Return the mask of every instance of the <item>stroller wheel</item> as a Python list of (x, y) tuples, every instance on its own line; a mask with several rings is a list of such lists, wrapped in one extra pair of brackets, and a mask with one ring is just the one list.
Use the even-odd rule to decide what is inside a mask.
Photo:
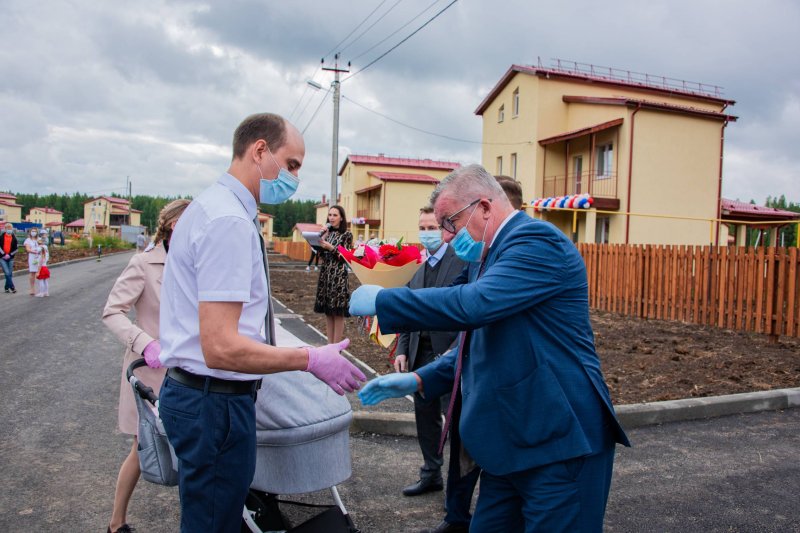
[[(246, 497), (245, 506), (248, 510), (257, 526), (263, 531), (278, 531), (291, 529), (291, 524), (287, 518), (282, 514), (279, 508), (276, 495), (253, 489), (250, 489)], [(249, 533), (252, 531), (243, 520), (241, 528), (241, 533)]]

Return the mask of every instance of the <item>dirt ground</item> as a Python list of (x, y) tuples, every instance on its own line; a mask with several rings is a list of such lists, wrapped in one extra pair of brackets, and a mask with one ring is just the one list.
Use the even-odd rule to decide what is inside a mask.
[[(781, 337), (775, 342), (767, 336), (665, 321), (634, 319), (604, 312), (592, 312), (591, 316), (597, 347), (605, 377), (615, 404), (626, 404), (757, 391), (800, 386), (800, 339)], [(273, 295), (321, 331), (325, 332), (325, 315), (313, 313), (313, 305), (318, 276), (316, 272), (281, 270), (276, 268), (271, 273)], [(381, 348), (359, 334), (356, 318), (347, 318), (345, 335), (352, 340), (350, 351), (380, 373), (391, 372), (389, 350)], [(351, 273), (350, 288), (354, 289), (360, 284)], [(283, 259), (270, 257), (270, 262), (277, 267)]]
[[(49, 246), (50, 258), (49, 263), (50, 265), (61, 262), (88, 257), (96, 256), (96, 249), (82, 248), (74, 248), (62, 247), (57, 245)], [(27, 267), (27, 251), (20, 244), (18, 251), (15, 257), (14, 266), (14, 270), (25, 270)], [(118, 252), (124, 249), (104, 249), (103, 254)]]

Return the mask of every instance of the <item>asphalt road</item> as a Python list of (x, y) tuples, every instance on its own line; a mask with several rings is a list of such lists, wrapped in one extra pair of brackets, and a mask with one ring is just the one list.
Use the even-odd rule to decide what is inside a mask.
[[(42, 531), (87, 532), (105, 530), (110, 514), (117, 471), (130, 446), (130, 440), (116, 430), (116, 405), (123, 347), (100, 323), (101, 310), (112, 284), (130, 256), (126, 254), (54, 268), (50, 298), (30, 298), (23, 290), (15, 295), (0, 294), (0, 500), (0, 532)], [(640, 428), (629, 432), (635, 448), (619, 449), (606, 522), (607, 531), (734, 531), (800, 531), (800, 409)], [(410, 499), (399, 495), (403, 486), (414, 481), (420, 460), (416, 442), (411, 438), (361, 434), (352, 436), (353, 477), (340, 487), (342, 497), (362, 532), (407, 532), (436, 524), (443, 514), (441, 492)], [(140, 482), (129, 510), (129, 522), (143, 532), (169, 532), (178, 530), (179, 508), (176, 489)], [(307, 497), (319, 501), (328, 496), (323, 493)]]

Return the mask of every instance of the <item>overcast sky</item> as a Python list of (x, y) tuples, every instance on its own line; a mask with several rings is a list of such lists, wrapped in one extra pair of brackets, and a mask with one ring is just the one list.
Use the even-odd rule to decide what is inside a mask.
[[(460, 0), (410, 39), (367, 69), (359, 71), (449, 4), (452, 0), (259, 0), (99, 2), (95, 0), (0, 1), (0, 190), (43, 194), (81, 191), (90, 194), (122, 193), (129, 175), (134, 194), (197, 195), (229, 166), (231, 134), (241, 119), (252, 112), (271, 111), (284, 115), (305, 131), (307, 153), (297, 197), (317, 199), (330, 189), (332, 120), (331, 73), (318, 69), (324, 55), (329, 67), (337, 49), (356, 75), (343, 82), (340, 127), (340, 165), (347, 153), (376, 154), (480, 162), (481, 119), (472, 112), (512, 63), (549, 65), (554, 57), (723, 86), (725, 97), (738, 101), (728, 112), (741, 117), (726, 130), (723, 196), (762, 203), (768, 195), (785, 194), (790, 201), (800, 202), (797, 177), (800, 164), (800, 3), (795, 0), (659, 0), (538, 2), (534, 0)], [(366, 107), (418, 129), (472, 142), (452, 141), (401, 126), (359, 106)], [(306, 86), (309, 78), (324, 86), (319, 92)], [(374, 15), (344, 40), (372, 11)]]

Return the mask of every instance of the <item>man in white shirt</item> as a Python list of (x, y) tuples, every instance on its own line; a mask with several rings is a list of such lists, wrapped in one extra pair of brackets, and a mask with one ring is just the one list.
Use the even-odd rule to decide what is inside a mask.
[(257, 222), (257, 201), (274, 204), (283, 202), (293, 194), (299, 182), (297, 176), (306, 151), (301, 133), (279, 115), (265, 113), (249, 116), (238, 126), (233, 139), (233, 159), (227, 173), (190, 203), (172, 234), (162, 287), (160, 325), (160, 362), (169, 369), (160, 393), (160, 414), (179, 461), (179, 481), (181, 505), (181, 532), (239, 532), (241, 513), (255, 467), (255, 419), (254, 402), (262, 374), (293, 370), (310, 371), (339, 394), (358, 389), (365, 376), (339, 353), (350, 341), (316, 348), (282, 348), (274, 346), (275, 336), (266, 257)]

